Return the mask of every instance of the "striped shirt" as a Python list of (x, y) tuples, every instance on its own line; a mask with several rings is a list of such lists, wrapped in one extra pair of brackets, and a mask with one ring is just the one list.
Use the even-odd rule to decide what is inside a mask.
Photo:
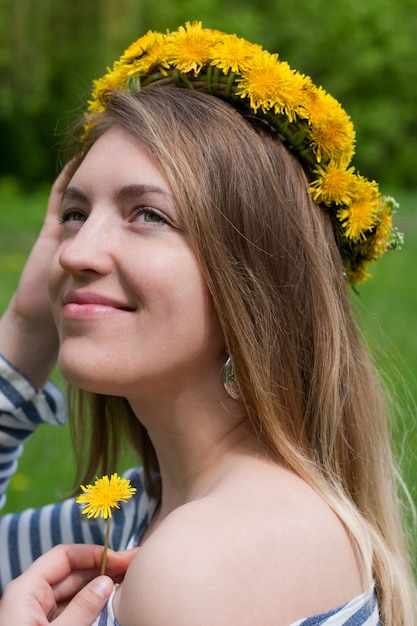
[[(100, 518), (87, 520), (81, 513), (79, 506), (74, 499), (68, 499), (63, 502), (0, 517), (0, 595), (8, 582), (19, 575), (39, 556), (59, 543), (86, 543), (103, 544), (106, 521)], [(6, 488), (17, 467), (17, 460), (21, 453), (25, 442), (42, 423), (61, 424), (65, 422), (66, 408), (62, 393), (50, 382), (42, 390), (38, 389), (0, 355), (0, 508), (4, 506)], [(137, 546), (156, 508), (156, 502), (145, 493), (142, 468), (134, 468), (124, 474), (137, 490), (134, 496), (120, 509), (114, 511), (111, 528), (110, 547), (116, 550)], [(375, 626), (379, 625), (378, 610), (374, 593), (359, 596), (345, 605), (327, 613), (301, 620), (290, 626)], [(112, 597), (100, 616), (93, 626), (119, 626), (112, 609)]]
[[(370, 593), (361, 595), (342, 606), (328, 612), (299, 620), (288, 626), (380, 626), (376, 596), (372, 590)], [(92, 626), (120, 626), (114, 614), (112, 601), (115, 590), (101, 614), (95, 621)]]

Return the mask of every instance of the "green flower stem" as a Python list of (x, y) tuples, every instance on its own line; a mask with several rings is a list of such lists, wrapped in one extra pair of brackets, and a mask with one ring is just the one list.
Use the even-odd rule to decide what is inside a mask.
[(236, 76), (235, 72), (230, 72), (228, 76), (228, 77), (225, 90), (225, 97), (227, 98), (231, 97), (232, 92), (234, 96), (235, 91), (234, 84)]
[(207, 92), (211, 94), (212, 93), (213, 73), (213, 68), (210, 64), (207, 69), (206, 78), (206, 80)]
[(101, 565), (100, 575), (105, 575), (107, 556), (108, 546), (109, 542), (110, 530), (111, 518), (109, 517), (107, 518), (107, 522), (106, 533), (104, 543), (104, 548)]

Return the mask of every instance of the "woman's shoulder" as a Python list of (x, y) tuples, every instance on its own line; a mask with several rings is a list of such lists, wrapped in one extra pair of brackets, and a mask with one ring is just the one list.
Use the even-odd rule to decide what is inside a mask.
[(306, 615), (313, 615), (343, 604), (361, 592), (360, 579), (354, 552), (345, 529), (337, 517), (311, 488), (293, 474), (261, 465), (253, 467), (244, 480), (246, 468), (240, 468), (238, 481), (231, 475), (204, 497), (179, 507), (169, 514), (143, 545), (129, 569), (124, 583), (116, 599), (116, 614), (120, 611), (119, 621), (127, 626), (131, 623), (139, 626), (140, 621), (129, 622), (129, 614), (142, 615), (145, 622), (186, 626), (190, 624), (263, 624), (286, 625)]

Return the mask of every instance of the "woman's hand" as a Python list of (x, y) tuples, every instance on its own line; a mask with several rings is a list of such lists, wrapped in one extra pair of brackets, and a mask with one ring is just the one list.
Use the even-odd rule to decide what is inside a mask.
[(103, 550), (101, 546), (76, 544), (57, 546), (34, 562), (25, 573), (7, 585), (0, 606), (0, 624), (19, 624), (19, 626), (43, 626), (51, 623), (55, 626), (90, 626), (98, 616), (106, 603), (113, 589), (113, 582), (122, 581), (125, 571), (137, 550), (131, 550), (117, 553), (109, 550), (107, 557), (107, 576), (98, 576)]
[(59, 221), (62, 194), (66, 189), (76, 167), (76, 161), (73, 160), (64, 168), (51, 189), (45, 221), (23, 271), (16, 291), (0, 322), (0, 351), (11, 363), (25, 374), (37, 386), (43, 386), (55, 362), (58, 348), (58, 339), (55, 325), (50, 307), (48, 291), (48, 274), (51, 261), (61, 238), (61, 227)]

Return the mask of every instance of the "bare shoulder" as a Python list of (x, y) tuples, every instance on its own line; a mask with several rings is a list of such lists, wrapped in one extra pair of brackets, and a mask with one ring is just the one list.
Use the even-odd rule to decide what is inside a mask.
[(330, 509), (309, 486), (289, 472), (261, 467), (250, 474), (244, 482), (231, 480), (206, 497), (183, 506), (170, 514), (144, 544), (130, 566), (115, 603), (116, 614), (122, 626), (224, 626), (232, 624), (247, 625), (261, 622), (265, 626), (285, 626), (299, 619), (337, 607), (362, 592), (355, 554), (343, 525)]

